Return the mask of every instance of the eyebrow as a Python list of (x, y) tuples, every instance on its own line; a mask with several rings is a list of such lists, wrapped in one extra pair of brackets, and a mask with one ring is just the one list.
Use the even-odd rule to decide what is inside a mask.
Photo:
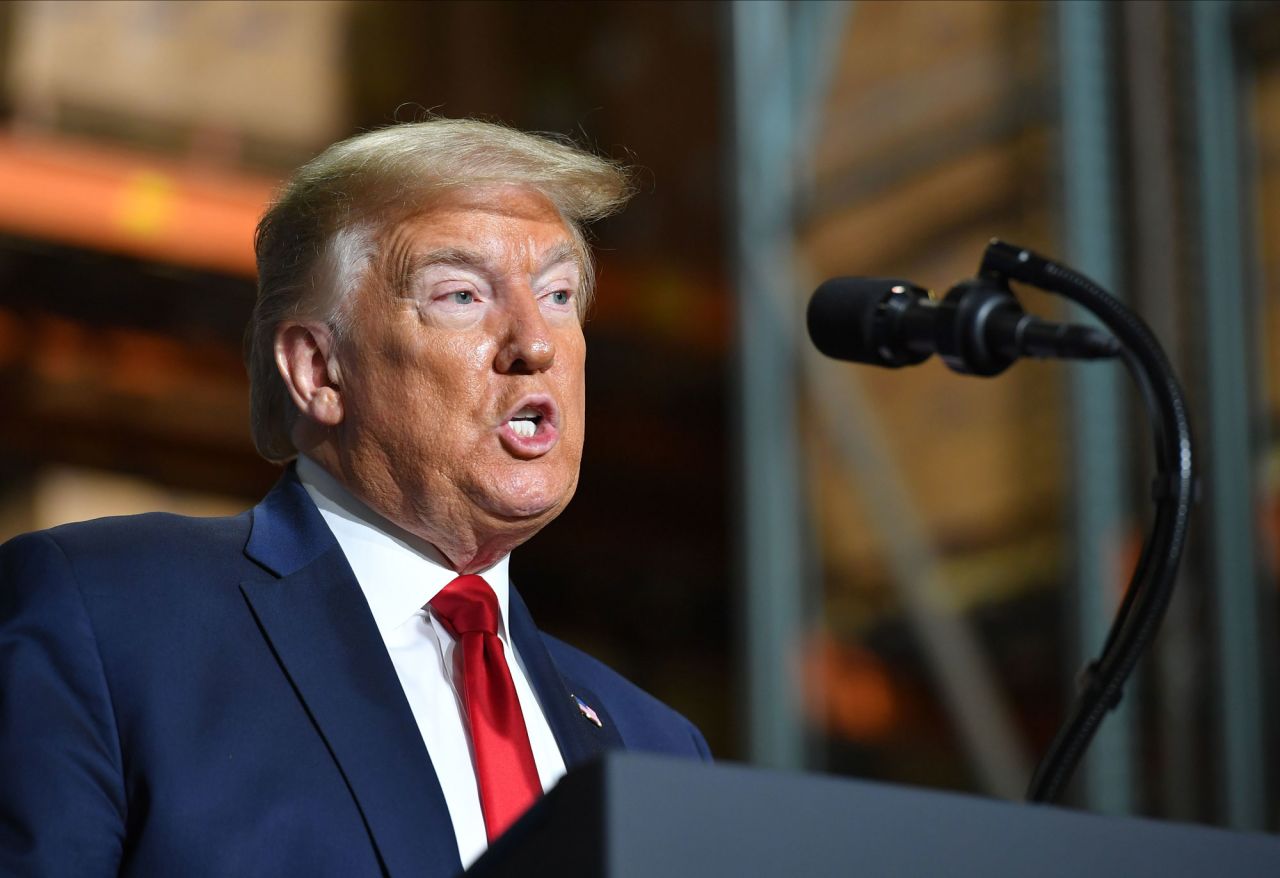
[(541, 273), (558, 264), (571, 261), (581, 269), (581, 260), (577, 247), (569, 242), (564, 242), (551, 249), (544, 257), (538, 272)]
[[(463, 248), (449, 247), (413, 255), (407, 260), (403, 276), (408, 280), (413, 278), (429, 267), (444, 265), (482, 269), (487, 265), (487, 259), (484, 254)], [(540, 274), (561, 263), (570, 262), (582, 268), (576, 245), (566, 241), (550, 249), (543, 258), (537, 272)]]
[(469, 267), (483, 267), (486, 261), (483, 254), (461, 248), (442, 248), (425, 253), (415, 254), (408, 259), (408, 274), (411, 276), (430, 266), (441, 265), (449, 265)]

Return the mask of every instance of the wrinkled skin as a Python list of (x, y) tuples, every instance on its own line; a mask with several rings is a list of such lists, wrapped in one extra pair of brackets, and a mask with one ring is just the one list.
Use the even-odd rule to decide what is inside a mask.
[[(586, 346), (576, 305), (582, 281), (573, 236), (549, 200), (531, 189), (505, 186), (452, 190), (435, 198), (425, 210), (391, 230), (353, 303), (352, 330), (339, 341), (323, 323), (303, 322), (281, 325), (276, 338), (276, 361), (302, 414), (294, 429), (294, 442), (376, 512), (433, 545), (458, 573), (480, 571), (537, 532), (564, 509), (576, 489), (584, 435)], [(506, 426), (507, 419), (528, 399), (538, 400), (553, 427), (540, 428), (539, 439), (522, 443)]]

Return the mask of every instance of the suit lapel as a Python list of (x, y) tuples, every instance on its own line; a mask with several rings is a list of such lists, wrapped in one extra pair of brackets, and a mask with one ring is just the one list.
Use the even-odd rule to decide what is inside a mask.
[(246, 553), (280, 578), (245, 582), (240, 585), (268, 641), (334, 758), (359, 807), (387, 874), (394, 876), (420, 875), (436, 866), (452, 874), (462, 870), (446, 802), (392, 664), (364, 598), (342, 552), (300, 484), (290, 472), (254, 512), (254, 523)]
[[(594, 693), (562, 676), (547, 650), (526, 605), (512, 586), (509, 599), (508, 624), (514, 644), (540, 702), (568, 770), (591, 761), (611, 749), (622, 749), (623, 745), (615, 725)], [(600, 727), (589, 720), (579, 707), (574, 695), (593, 708), (601, 721)]]

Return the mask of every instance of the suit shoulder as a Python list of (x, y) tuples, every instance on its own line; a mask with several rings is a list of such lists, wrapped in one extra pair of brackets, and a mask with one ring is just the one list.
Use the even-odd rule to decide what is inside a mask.
[(610, 715), (617, 724), (629, 749), (651, 750), (710, 759), (709, 750), (701, 733), (694, 724), (681, 714), (595, 658), (555, 637), (543, 633), (542, 637), (550, 654), (563, 675), (601, 699)]
[(241, 553), (249, 532), (249, 512), (234, 516), (203, 518), (157, 513), (111, 517), (64, 525), (15, 537), (0, 549), (11, 562), (22, 566), (56, 555), (73, 570), (92, 571), (99, 573), (141, 574), (157, 566), (180, 561), (187, 568), (220, 559), (223, 564), (230, 553)]
[(60, 544), (82, 546), (123, 541), (129, 545), (197, 540), (202, 542), (247, 533), (250, 514), (246, 511), (232, 516), (198, 517), (159, 512), (107, 517), (56, 526), (44, 532)]

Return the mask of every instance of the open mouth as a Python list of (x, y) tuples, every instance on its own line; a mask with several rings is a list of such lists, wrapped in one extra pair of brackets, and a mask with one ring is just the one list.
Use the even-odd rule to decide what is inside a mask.
[(550, 451), (558, 441), (558, 418), (555, 406), (549, 396), (539, 395), (520, 400), (517, 408), (502, 422), (498, 432), (502, 442), (509, 452), (522, 459), (532, 459)]

